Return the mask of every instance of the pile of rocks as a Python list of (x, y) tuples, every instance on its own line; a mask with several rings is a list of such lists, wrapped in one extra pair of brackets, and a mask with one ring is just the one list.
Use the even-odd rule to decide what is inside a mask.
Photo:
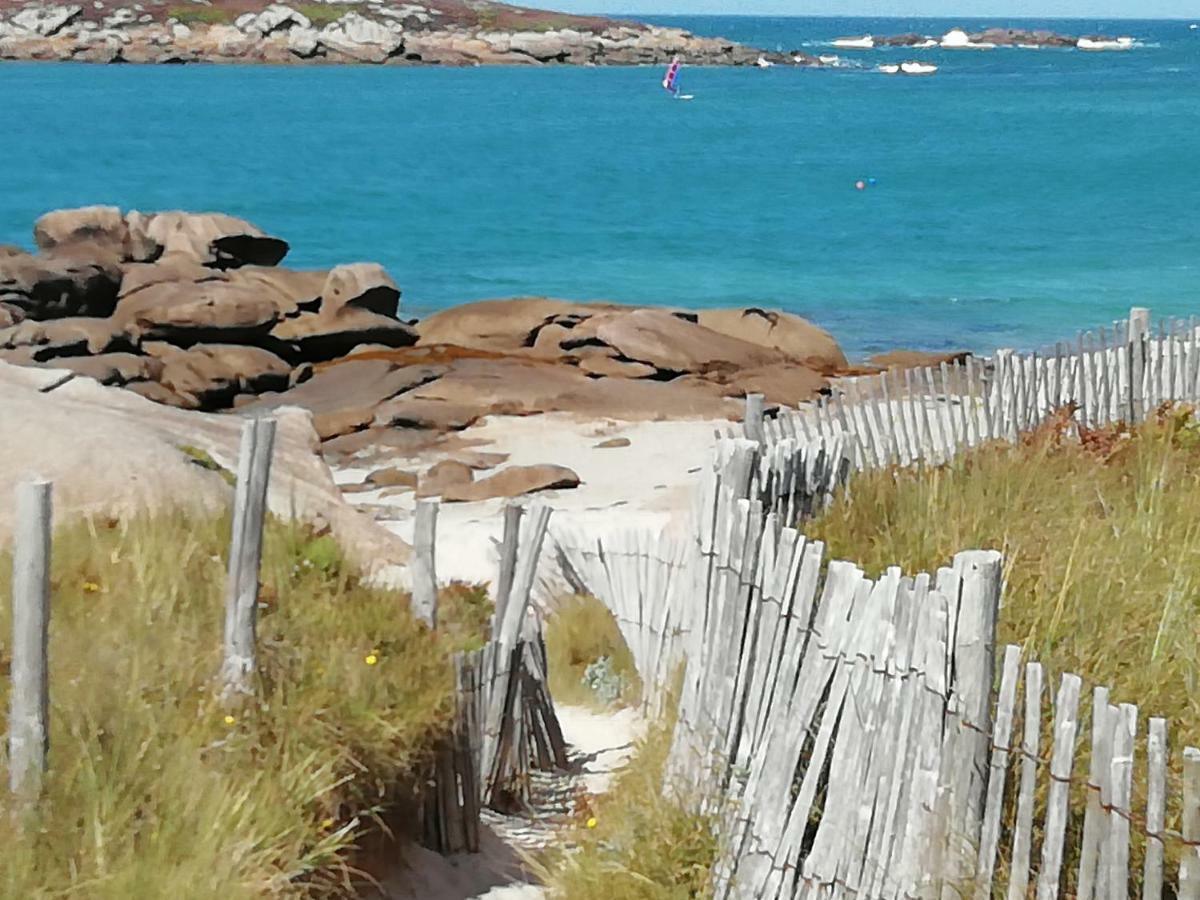
[(417, 323), (399, 318), (400, 289), (377, 263), (354, 263), (319, 272), (280, 268), (289, 244), (243, 220), (217, 213), (127, 213), (107, 206), (48, 212), (33, 227), (37, 253), (0, 247), (0, 359), (16, 364), (64, 369), (185, 410), (266, 409), (295, 405), (310, 410), (320, 438), (387, 442), (460, 430), (491, 414), (527, 415), (553, 411), (624, 420), (739, 416), (741, 396), (759, 391), (774, 403), (796, 404), (825, 389), (827, 376), (846, 370), (846, 359), (831, 336), (795, 315), (758, 309), (688, 311), (529, 298), (471, 303), (445, 310)]
[(677, 56), (689, 64), (754, 65), (763, 60), (774, 63), (820, 65), (819, 60), (801, 53), (769, 53), (722, 39), (698, 37), (681, 29), (627, 24), (605, 19), (523, 10), (497, 3), (452, 4), (442, 0), (398, 4), (304, 5), (309, 14), (282, 3), (263, 4), (238, 0), (215, 0), (193, 9), (156, 0), (126, 4), (103, 0), (84, 5), (21, 5), (24, 0), (0, 0), (0, 59), (156, 63), (212, 62), (426, 64), (459, 65), (502, 64), (540, 65), (545, 64), (622, 65), (661, 63)]
[(107, 206), (47, 213), (34, 226), (38, 254), (0, 246), (0, 337), (0, 358), (13, 363), (64, 368), (174, 406), (210, 410), (228, 407), (240, 396), (285, 389), (311, 375), (313, 364), (339, 357), (360, 344), (402, 348), (417, 342), (416, 330), (396, 318), (400, 292), (381, 266), (363, 263), (337, 267), (328, 272), (289, 271), (276, 266), (289, 249), (287, 243), (242, 220), (219, 214), (121, 212)]

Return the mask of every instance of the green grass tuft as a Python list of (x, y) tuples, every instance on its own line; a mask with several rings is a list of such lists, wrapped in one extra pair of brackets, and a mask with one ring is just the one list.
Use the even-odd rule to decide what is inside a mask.
[(232, 487), (237, 483), (235, 474), (222, 466), (214, 460), (210, 454), (199, 448), (189, 445), (181, 445), (177, 448), (194, 464), (206, 470), (216, 472)]
[[(367, 588), (352, 575), (332, 540), (273, 522), (266, 529), (259, 629), (261, 689), (257, 700), (232, 711), (221, 706), (213, 690), (220, 657), (228, 518), (198, 519), (166, 515), (128, 522), (67, 527), (55, 536), (50, 649), (51, 745), (44, 797), (32, 821), (21, 830), (0, 816), (0, 897), (78, 896), (87, 898), (320, 896), (343, 892), (356, 836), (371, 827), (375, 812), (391, 805), (410, 806), (433, 744), (450, 717), (452, 678), (447, 656), (453, 647), (412, 619), (404, 595)], [(0, 599), (0, 651), (9, 659), (10, 602)], [(12, 559), (0, 556), (0, 589), (7, 595)]]
[(589, 596), (578, 595), (561, 599), (546, 623), (545, 636), (551, 693), (557, 703), (598, 707), (609, 705), (599, 699), (595, 690), (584, 682), (589, 666), (603, 659), (608, 659), (607, 668), (617, 680), (615, 706), (636, 704), (641, 697), (642, 685), (631, 654), (611, 613), (601, 602)]
[(717, 854), (716, 819), (691, 812), (665, 786), (665, 769), (671, 742), (672, 724), (668, 721), (655, 726), (640, 743), (629, 765), (617, 778), (611, 791), (596, 800), (592, 813), (593, 828), (584, 820), (567, 837), (577, 847), (557, 855), (548, 865), (545, 875), (552, 897), (562, 900), (677, 900), (711, 896), (710, 871)]

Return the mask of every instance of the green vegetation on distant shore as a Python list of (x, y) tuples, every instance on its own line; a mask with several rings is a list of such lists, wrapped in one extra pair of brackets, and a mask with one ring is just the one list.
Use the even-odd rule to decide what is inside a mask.
[[(467, 625), (435, 637), (411, 617), (405, 596), (363, 586), (344, 563), (333, 539), (271, 522), (265, 536), (259, 635), (261, 683), (258, 699), (235, 708), (223, 707), (213, 691), (220, 660), (228, 518), (194, 519), (165, 514), (159, 518), (66, 527), (55, 537), (50, 648), (51, 747), (43, 800), (22, 829), (0, 816), (0, 895), (7, 897), (75, 896), (92, 898), (317, 896), (345, 892), (353, 844), (379, 809), (411, 808), (431, 747), (449, 720), (453, 679), (447, 657), (456, 644), (478, 639)], [(8, 657), (9, 601), (0, 599), (0, 639)], [(0, 557), (0, 583), (7, 595), (12, 559)]]
[(336, 3), (332, 4), (318, 3), (304, 3), (293, 6), (295, 10), (309, 19), (313, 27), (319, 29), (340, 19), (348, 12), (362, 12), (366, 4), (356, 3)]
[(172, 6), (167, 9), (167, 18), (173, 18), (183, 25), (210, 25), (231, 23), (233, 19), (231, 12), (227, 9), (216, 7), (209, 7), (188, 4)]
[(630, 651), (611, 612), (598, 600), (584, 594), (560, 599), (546, 624), (545, 636), (551, 694), (557, 703), (597, 707), (635, 704), (641, 696), (642, 686)]

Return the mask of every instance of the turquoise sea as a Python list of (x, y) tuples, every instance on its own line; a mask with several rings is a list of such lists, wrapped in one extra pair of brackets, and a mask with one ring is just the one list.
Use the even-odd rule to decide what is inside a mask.
[[(684, 69), (683, 86), (696, 100), (676, 103), (663, 95), (657, 69), (163, 67), (0, 64), (5, 123), (0, 131), (0, 243), (30, 244), (30, 223), (45, 209), (96, 202), (145, 209), (214, 209), (241, 215), (292, 242), (289, 264), (314, 267), (358, 259), (380, 260), (402, 286), (409, 316), (470, 299), (525, 294), (697, 306), (750, 304), (785, 307), (829, 327), (853, 354), (897, 346), (989, 348), (1038, 345), (1143, 304), (1160, 313), (1200, 314), (1200, 31), (1183, 22), (1034, 22), (665, 17), (656, 21), (778, 48), (832, 53), (824, 43), (842, 35), (920, 31), (939, 34), (954, 25), (1045, 25), (1069, 33), (1132, 34), (1139, 46), (1124, 54), (1045, 50), (842, 52), (863, 69)], [(883, 76), (870, 66), (909, 58), (931, 58), (942, 70), (926, 80)], [(854, 190), (859, 178), (877, 180), (867, 191)]]

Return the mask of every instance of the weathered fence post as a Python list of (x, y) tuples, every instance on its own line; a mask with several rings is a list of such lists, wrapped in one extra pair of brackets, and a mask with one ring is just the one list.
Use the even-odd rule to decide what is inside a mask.
[(748, 393), (745, 398), (744, 433), (747, 439), (760, 443), (765, 442), (764, 405), (764, 395), (757, 393)]
[(48, 678), (47, 655), (50, 590), (49, 570), (51, 550), (51, 483), (42, 479), (19, 484), (16, 494), (16, 530), (14, 538), (12, 597), (13, 636), (11, 666), (11, 699), (9, 729), (9, 780), (11, 793), (21, 800), (33, 800), (39, 793), (48, 751)]
[(422, 500), (417, 503), (413, 546), (414, 550), (412, 570), (412, 607), (414, 614), (431, 628), (436, 628), (437, 623), (438, 587), (435, 564), (436, 525), (439, 507), (436, 500)]
[(1182, 835), (1185, 845), (1179, 869), (1178, 900), (1200, 900), (1200, 748), (1186, 747), (1183, 752), (1183, 790)]
[(1144, 380), (1147, 357), (1147, 347), (1150, 319), (1150, 311), (1145, 308), (1135, 307), (1130, 310), (1128, 334), (1129, 374), (1129, 414), (1131, 423), (1138, 424), (1144, 420), (1147, 413)]
[(273, 419), (261, 418), (244, 422), (237, 475), (231, 545), (228, 569), (224, 639), (224, 654), (221, 675), (224, 696), (250, 693), (256, 664), (256, 627), (263, 526), (276, 423)]

